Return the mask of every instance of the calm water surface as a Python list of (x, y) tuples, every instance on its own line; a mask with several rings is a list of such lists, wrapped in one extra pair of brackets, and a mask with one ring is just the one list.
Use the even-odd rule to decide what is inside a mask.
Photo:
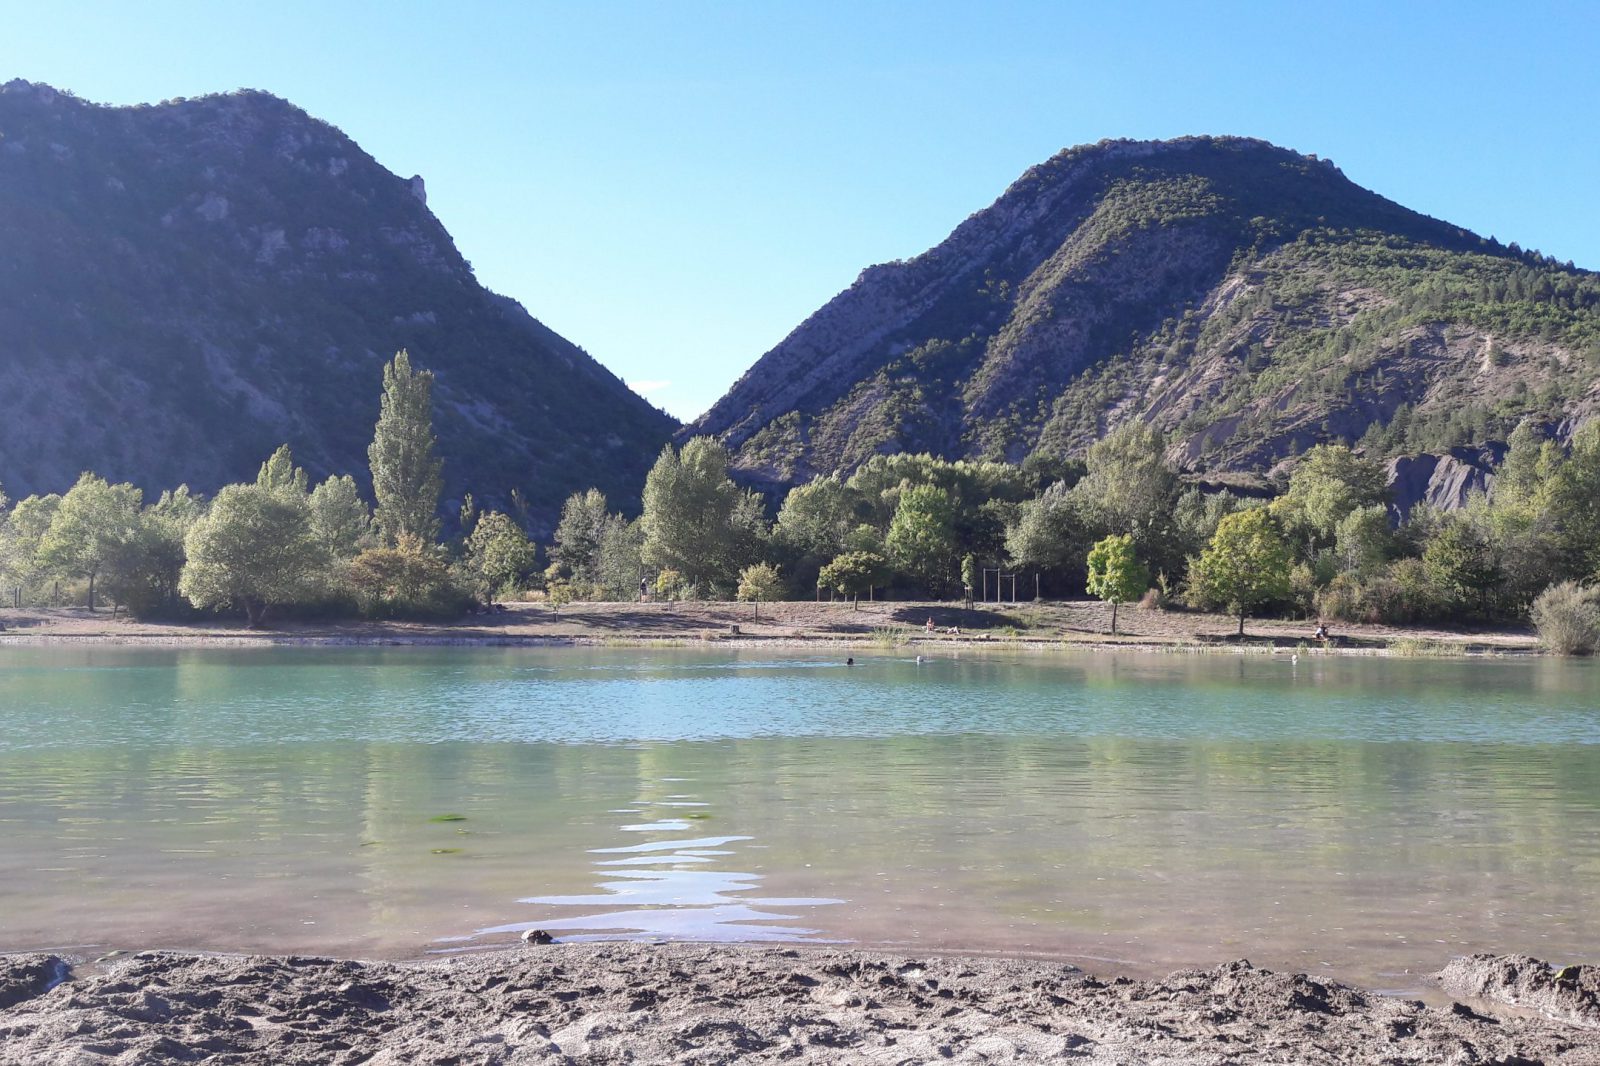
[(170, 947), (404, 956), (505, 944), (532, 926), (563, 936), (842, 941), (901, 948), (1039, 953), (1141, 974), (1247, 956), (1259, 965), (1314, 969), (1380, 988), (1406, 988), (1459, 952), (1522, 950), (1556, 960), (1600, 961), (1600, 672), (1595, 664), (1548, 661), (1453, 662), (1014, 653), (935, 658), (859, 655), (856, 668), (812, 654), (604, 649), (157, 649), (0, 647), (0, 949)]

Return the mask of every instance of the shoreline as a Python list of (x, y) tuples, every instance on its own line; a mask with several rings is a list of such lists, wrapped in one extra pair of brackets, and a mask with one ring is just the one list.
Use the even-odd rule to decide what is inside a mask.
[[(1233, 634), (1236, 620), (1213, 614), (1123, 608), (1123, 632), (1113, 637), (1096, 626), (1104, 606), (1087, 600), (969, 607), (953, 604), (878, 601), (855, 610), (845, 605), (799, 601), (763, 605), (759, 616), (748, 603), (576, 604), (557, 614), (539, 605), (517, 604), (488, 617), (435, 623), (359, 621), (293, 622), (254, 631), (225, 621), (141, 622), (70, 608), (0, 611), (0, 646), (313, 647), (564, 647), (709, 648), (933, 652), (1003, 651), (1332, 656), (1479, 658), (1547, 656), (1530, 632), (1358, 625), (1336, 627), (1336, 639), (1325, 644), (1312, 640), (1308, 623), (1267, 619), (1252, 621), (1242, 642)], [(930, 617), (939, 620), (934, 633), (919, 623)]]
[(96, 971), (47, 954), (0, 956), (0, 1064), (85, 1061), (92, 1055), (123, 1061), (281, 1062), (450, 1061), (466, 1063), (783, 1061), (805, 1063), (1031, 1062), (1054, 1058), (1096, 1064), (1154, 1062), (1177, 1066), (1265, 1061), (1313, 1064), (1371, 1061), (1592, 1064), (1600, 1060), (1600, 967), (1554, 968), (1525, 956), (1473, 956), (1449, 961), (1435, 978), (1451, 1000), (1442, 1006), (1373, 993), (1319, 977), (1257, 969), (1243, 959), (1150, 980), (1102, 978), (1063, 963), (977, 955), (897, 954), (823, 946), (612, 942), (533, 946), (419, 962), (362, 962), (311, 957), (145, 952), (118, 958)]

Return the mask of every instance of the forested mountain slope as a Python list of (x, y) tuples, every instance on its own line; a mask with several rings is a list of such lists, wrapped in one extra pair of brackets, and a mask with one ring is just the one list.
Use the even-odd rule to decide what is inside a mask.
[(1351, 183), (1332, 163), (1245, 138), (1188, 138), (1167, 142), (1109, 142), (1067, 150), (1023, 175), (995, 204), (966, 220), (942, 244), (911, 260), (872, 267), (762, 358), (685, 435), (713, 433), (734, 448), (738, 466), (749, 480), (779, 484), (857, 467), (873, 454), (903, 451), (1018, 460), (1036, 452), (1075, 456), (1114, 425), (1136, 418), (1168, 431), (1173, 457), (1188, 472), (1265, 471), (1316, 442), (1346, 441), (1378, 458), (1502, 440), (1519, 419), (1535, 414), (1561, 433), (1600, 405), (1600, 277), (1418, 214)]
[(287, 442), (312, 473), (366, 474), (366, 450), (377, 417), (382, 365), (402, 347), (437, 376), (435, 421), (449, 502), (468, 491), (500, 508), (520, 489), (533, 528), (550, 528), (567, 493), (597, 484), (619, 501), (636, 497), (646, 469), (677, 424), (515, 302), (484, 290), (425, 201), (422, 181), (392, 175), (342, 132), (271, 95), (251, 91), (138, 107), (95, 106), (42, 85), (14, 81), (0, 89), (0, 482), (11, 495), (65, 490), (83, 469), (153, 489), (185, 483), (207, 492), (230, 480), (249, 479), (276, 445)]

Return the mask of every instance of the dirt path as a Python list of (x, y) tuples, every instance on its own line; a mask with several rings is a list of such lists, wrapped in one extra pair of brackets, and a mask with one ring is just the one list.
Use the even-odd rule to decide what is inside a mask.
[(880, 1063), (1065, 1061), (1091, 1064), (1370, 1063), (1600, 1064), (1599, 970), (1575, 967), (1565, 978), (1531, 959), (1484, 959), (1455, 964), (1474, 995), (1550, 991), (1565, 1020), (1498, 1012), (1490, 1005), (1436, 1007), (1374, 995), (1307, 976), (1275, 974), (1238, 962), (1152, 981), (1100, 980), (1062, 965), (970, 958), (908, 958), (847, 951), (688, 945), (561, 944), (422, 965), (260, 957), (208, 957), (154, 953), (131, 956), (106, 972), (63, 980), (48, 956), (0, 958), (0, 1063), (360, 1063)]
[(1234, 641), (1237, 619), (1217, 614), (1124, 607), (1119, 612), (1119, 636), (1108, 636), (1109, 609), (1095, 601), (1058, 601), (974, 606), (899, 601), (851, 604), (801, 601), (772, 604), (722, 603), (572, 604), (558, 613), (538, 604), (512, 604), (503, 610), (450, 623), (288, 622), (253, 631), (234, 620), (207, 620), (188, 623), (137, 622), (77, 608), (0, 611), (0, 643), (103, 642), (174, 644), (303, 642), (344, 644), (423, 643), (451, 644), (642, 643), (732, 641), (825, 645), (846, 643), (926, 646), (1013, 643), (1027, 645), (1176, 649), (1380, 653), (1526, 654), (1538, 649), (1532, 633), (1524, 630), (1337, 625), (1331, 644), (1312, 640), (1313, 624), (1302, 621), (1251, 620), (1243, 644)]

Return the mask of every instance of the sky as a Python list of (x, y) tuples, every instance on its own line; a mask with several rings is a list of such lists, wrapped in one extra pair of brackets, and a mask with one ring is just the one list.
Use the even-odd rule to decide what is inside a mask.
[(1329, 4), (985, 2), (511, 2), (85, 2), (0, 0), (0, 77), (42, 81), (97, 102), (124, 104), (247, 88), (269, 90), (339, 127), (392, 172), (426, 179), (430, 205), (487, 287), (513, 297), (673, 415), (693, 419), (761, 355), (871, 264), (916, 256), (996, 198), (1025, 170), (1063, 148), (1104, 138), (1249, 135), (1334, 160), (1352, 180), (1420, 212), (1600, 270), (1600, 3), (1397, 0)]

